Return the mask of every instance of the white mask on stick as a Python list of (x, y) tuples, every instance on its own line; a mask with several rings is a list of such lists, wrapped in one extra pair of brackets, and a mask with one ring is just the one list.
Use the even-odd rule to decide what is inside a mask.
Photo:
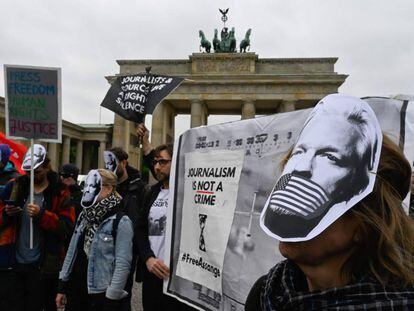
[[(39, 144), (34, 144), (33, 150), (34, 148), (33, 158), (34, 164), (33, 169), (35, 169), (42, 165), (45, 160), (46, 156), (46, 151), (45, 147)], [(31, 170), (31, 148), (29, 148), (26, 153), (22, 164), (22, 170), (29, 171)]]

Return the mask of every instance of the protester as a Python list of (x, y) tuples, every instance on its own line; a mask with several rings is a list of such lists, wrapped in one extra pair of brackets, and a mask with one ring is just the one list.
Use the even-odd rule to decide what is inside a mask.
[[(329, 194), (329, 201), (323, 205), (324, 215), (319, 223), (310, 224), (312, 218), (305, 214), (301, 222), (289, 222), (292, 218), (285, 217), (286, 227), (291, 226), (288, 238), (278, 235), (280, 253), (288, 259), (281, 262), (271, 269), (268, 274), (258, 279), (251, 290), (245, 305), (246, 310), (413, 310), (414, 303), (414, 223), (403, 210), (402, 201), (408, 193), (410, 185), (411, 168), (400, 149), (389, 138), (363, 129), (378, 121), (370, 108), (359, 109), (366, 104), (354, 99), (336, 97), (334, 101), (348, 112), (344, 116), (328, 106), (332, 97), (321, 101), (320, 110), (330, 117), (328, 121), (321, 117), (316, 118), (322, 130), (335, 119), (336, 125), (344, 128), (341, 118), (345, 116), (352, 128), (343, 134), (349, 135), (355, 131), (358, 135), (351, 134), (352, 143), (345, 137), (339, 140), (340, 132), (324, 131), (309, 137), (311, 118), (306, 123), (294, 147), (283, 162), (284, 170), (267, 203), (275, 219), (282, 215), (294, 215), (293, 208), (308, 208), (314, 214), (320, 206), (312, 207), (304, 198), (310, 195), (316, 197), (310, 189), (316, 183)], [(306, 178), (302, 188), (291, 186), (283, 177), (285, 172), (299, 166), (303, 168), (291, 175)], [(344, 178), (351, 179), (355, 177), (367, 176), (350, 187), (354, 193), (350, 193), (347, 184), (342, 183), (343, 190), (328, 186), (341, 184)], [(303, 237), (309, 232), (314, 232), (321, 223), (328, 224), (322, 231), (309, 239)], [(307, 229), (304, 234), (298, 226), (307, 222)], [(332, 213), (340, 205), (342, 213)], [(354, 155), (355, 149), (361, 157), (358, 161)], [(372, 181), (373, 191), (367, 191)], [(282, 232), (273, 227), (277, 235)], [(366, 118), (369, 113), (374, 118)], [(324, 140), (319, 139), (323, 132)], [(382, 146), (380, 153), (376, 150)]]
[[(43, 146), (34, 144), (34, 150), (37, 155), (34, 164), (34, 199), (32, 205), (29, 200), (30, 186), (29, 174), (21, 176), (7, 184), (4, 190), (4, 199), (0, 204), (0, 230), (1, 234), (0, 245), (0, 267), (9, 271), (8, 277), (0, 280), (2, 287), (7, 285), (7, 300), (1, 305), (3, 310), (56, 310), (55, 300), (58, 278), (58, 273), (65, 254), (64, 242), (72, 229), (75, 217), (75, 212), (69, 201), (70, 195), (66, 186), (60, 182), (58, 174), (52, 171), (50, 161)], [(33, 247), (30, 247), (30, 222), (31, 218), (33, 222)], [(31, 168), (31, 161), (26, 161), (25, 169)], [(30, 148), (25, 157), (30, 159)]]
[(72, 204), (75, 208), (76, 218), (77, 219), (82, 209), (80, 203), (82, 195), (81, 187), (78, 185), (77, 181), (79, 172), (79, 168), (73, 164), (69, 163), (63, 165), (59, 171), (59, 175), (61, 180), (68, 188), (70, 192), (70, 199)]
[(84, 191), (81, 203), (83, 208), (76, 225), (59, 278), (59, 293), (56, 297), (56, 307), (63, 307), (66, 302), (66, 294), (70, 295), (65, 310), (91, 310), (95, 311), (102, 310), (122, 310), (122, 305), (128, 303), (128, 292), (124, 289), (131, 269), (133, 229), (130, 219), (124, 214), (123, 209), (122, 197), (116, 192), (117, 178), (114, 173), (104, 169), (90, 170), (86, 179)]
[(122, 148), (118, 147), (113, 147), (110, 151), (116, 158), (117, 165), (113, 168), (113, 172), (117, 175), (118, 179), (118, 183), (116, 189), (118, 193), (122, 196), (125, 203), (125, 212), (129, 217), (135, 225), (138, 214), (137, 201), (140, 200), (142, 193), (146, 184), (141, 178), (140, 172), (136, 169), (129, 165), (128, 160), (128, 155)]
[(9, 146), (6, 144), (0, 144), (0, 195), (4, 188), (4, 187), (11, 179), (16, 178), (20, 175), (17, 171), (14, 165), (9, 159), (11, 154), (11, 150)]
[[(108, 151), (104, 151), (104, 157), (105, 167), (115, 173), (118, 178), (118, 183), (115, 190), (122, 196), (124, 205), (124, 212), (131, 219), (135, 231), (138, 215), (138, 206), (141, 199), (144, 188), (146, 184), (142, 179), (139, 171), (129, 165), (128, 160), (128, 155), (121, 147), (115, 147)], [(125, 289), (128, 293), (128, 297), (129, 303), (122, 304), (125, 308), (121, 311), (131, 311), (131, 306), (130, 302), (132, 293), (133, 279), (137, 258), (137, 251), (135, 246), (134, 248), (131, 272)]]
[(144, 310), (193, 310), (189, 306), (169, 296), (163, 294), (163, 280), (170, 276), (170, 270), (163, 260), (164, 254), (166, 218), (168, 206), (169, 188), (169, 181), (173, 149), (173, 145), (161, 145), (153, 149), (149, 141), (149, 133), (144, 124), (139, 124), (137, 128), (137, 135), (142, 141), (144, 156), (144, 160), (150, 167), (151, 171), (158, 182), (147, 189), (144, 194), (141, 204), (136, 233), (138, 248), (139, 258), (137, 266), (137, 281), (142, 281), (142, 297)]
[[(9, 159), (11, 152), (10, 147), (6, 144), (0, 144), (0, 196), (3, 200), (2, 194), (3, 190), (8, 182), (13, 179), (18, 177), (19, 175), (13, 164)], [(6, 270), (0, 270), (0, 310), (5, 310), (7, 306), (9, 283), (8, 282), (10, 271)], [(2, 236), (2, 231), (0, 228), (0, 240)]]

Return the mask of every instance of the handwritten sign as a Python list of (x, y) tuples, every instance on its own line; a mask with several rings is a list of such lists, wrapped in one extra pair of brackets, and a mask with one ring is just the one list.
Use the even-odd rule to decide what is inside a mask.
[(4, 65), (5, 79), (6, 100), (5, 104), (6, 112), (6, 133), (8, 138), (25, 139), (35, 139), (52, 142), (61, 142), (61, 72), (60, 68), (52, 68), (24, 66)]
[(125, 119), (139, 123), (143, 122), (145, 115), (153, 112), (157, 104), (159, 103), (183, 81), (183, 78), (178, 77), (154, 75), (152, 74), (141, 74), (143, 75), (120, 76), (114, 81), (107, 93), (101, 105), (102, 106), (116, 113)]

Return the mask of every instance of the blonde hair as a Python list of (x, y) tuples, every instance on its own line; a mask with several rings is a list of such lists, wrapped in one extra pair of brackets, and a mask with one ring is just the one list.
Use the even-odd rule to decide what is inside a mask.
[(109, 170), (105, 169), (99, 169), (97, 170), (101, 177), (102, 181), (102, 186), (111, 186), (113, 190), (112, 191), (114, 194), (121, 198), (121, 196), (116, 190), (117, 183), (118, 181), (117, 177), (115, 173)]

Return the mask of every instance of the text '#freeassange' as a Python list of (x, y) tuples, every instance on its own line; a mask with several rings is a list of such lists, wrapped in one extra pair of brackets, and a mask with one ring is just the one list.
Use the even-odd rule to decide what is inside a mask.
[(181, 261), (187, 263), (205, 270), (211, 272), (214, 276), (215, 278), (220, 277), (220, 269), (210, 264), (203, 260), (201, 256), (197, 259), (193, 257), (189, 254), (184, 252), (181, 258)]

